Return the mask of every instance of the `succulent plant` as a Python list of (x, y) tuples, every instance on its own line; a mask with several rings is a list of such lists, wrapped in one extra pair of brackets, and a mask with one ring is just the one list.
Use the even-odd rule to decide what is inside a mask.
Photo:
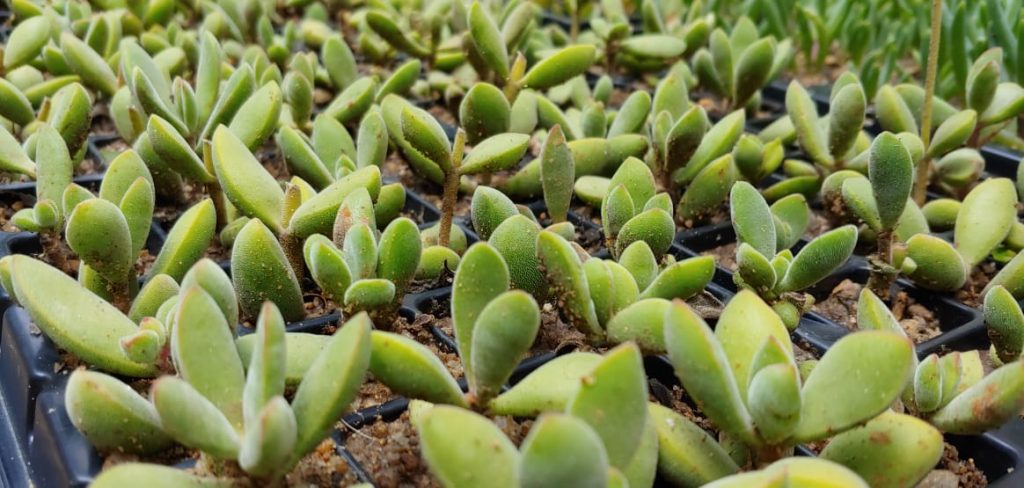
[[(803, 377), (793, 357), (793, 347), (780, 318), (751, 291), (742, 291), (727, 304), (713, 332), (692, 310), (680, 303), (673, 303), (665, 316), (665, 341), (677, 375), (690, 396), (721, 432), (729, 450), (717, 444), (705, 434), (675, 445), (686, 453), (712, 445), (719, 450), (715, 461), (725, 475), (748, 463), (759, 467), (786, 457), (796, 443), (832, 438), (821, 456), (824, 460), (838, 461), (877, 485), (910, 486), (925, 476), (942, 454), (942, 437), (935, 428), (913, 417), (888, 411), (912, 379), (916, 362), (910, 341), (899, 334), (885, 330), (857, 332), (842, 338)], [(656, 425), (659, 430), (672, 428), (675, 422), (690, 422), (678, 416), (671, 422)], [(884, 434), (891, 442), (882, 444), (863, 441)], [(697, 475), (700, 483), (713, 481), (706, 471)], [(888, 459), (899, 451), (901, 462), (897, 467)], [(695, 478), (680, 478), (678, 482), (694, 485)], [(904, 445), (913, 445), (917, 448), (905, 451)]]
[(648, 166), (637, 158), (630, 157), (623, 162), (609, 182), (609, 191), (602, 201), (601, 210), (602, 223), (607, 246), (613, 256), (618, 257), (632, 244), (639, 241), (645, 242), (659, 260), (669, 248), (674, 238), (673, 204), (667, 193), (656, 193), (656, 186), (653, 174)]
[[(311, 357), (291, 358), (283, 317), (270, 302), (262, 310), (247, 363), (243, 361), (219, 304), (199, 285), (181, 291), (169, 330), (171, 355), (179, 376), (164, 376), (153, 383), (148, 401), (119, 380), (98, 372), (77, 369), (71, 376), (65, 401), (68, 413), (76, 427), (99, 449), (132, 452), (153, 452), (175, 442), (201, 451), (213, 466), (236, 464), (245, 476), (268, 483), (277, 482), (328, 435), (334, 424), (356, 394), (370, 362), (370, 322), (366, 314), (353, 317), (318, 350), (307, 350)], [(292, 384), (285, 374), (287, 361), (308, 361), (308, 368), (300, 378), (290, 404), (284, 397), (286, 383)], [(160, 480), (165, 474), (163, 466), (137, 465), (132, 470), (136, 480)], [(116, 478), (113, 470), (105, 476)]]
[(845, 263), (852, 253), (857, 241), (857, 230), (852, 224), (829, 231), (811, 240), (794, 256), (790, 249), (803, 235), (810, 219), (810, 209), (802, 195), (791, 195), (776, 202), (771, 207), (750, 183), (738, 182), (732, 187), (730, 199), (731, 218), (738, 244), (736, 255), (737, 270), (733, 277), (739, 287), (752, 290), (770, 304), (790, 330), (795, 329), (801, 315), (813, 305), (814, 298), (803, 291), (826, 277)]
[(481, 78), (494, 80), (495, 84), (502, 87), (510, 103), (515, 101), (521, 89), (543, 90), (562, 83), (583, 73), (595, 61), (596, 49), (592, 46), (581, 44), (569, 45), (549, 55), (527, 70), (527, 59), (519, 53), (513, 57), (516, 40), (526, 27), (521, 19), (525, 16), (518, 12), (508, 17), (506, 26), (499, 30), (491, 15), (480, 2), (475, 2), (469, 7), (467, 20), (468, 34), (462, 40), (467, 53), (467, 59)]
[(464, 155), (466, 140), (466, 132), (461, 129), (456, 134), (454, 143), (450, 143), (443, 130), (433, 116), (426, 112), (410, 105), (402, 108), (401, 123), (403, 137), (409, 145), (409, 149), (435, 166), (444, 174), (444, 186), (438, 244), (442, 246), (448, 246), (453, 212), (461, 176), (485, 173), (491, 173), (511, 168), (518, 164), (527, 148), (529, 136), (513, 133), (505, 133), (492, 136), (476, 145), (468, 155)]
[(718, 27), (710, 33), (708, 48), (701, 48), (693, 55), (693, 69), (702, 87), (726, 100), (726, 106), (731, 110), (744, 108), (753, 100), (759, 100), (759, 89), (775, 77), (789, 63), (792, 52), (791, 43), (787, 40), (780, 42), (771, 36), (761, 38), (756, 26), (749, 18), (741, 17), (735, 24), (730, 35)]
[(856, 142), (864, 123), (867, 104), (864, 92), (859, 82), (853, 74), (846, 73), (833, 85), (830, 100), (830, 112), (825, 120), (819, 119), (815, 105), (810, 96), (799, 82), (794, 81), (788, 86), (786, 94), (786, 107), (800, 146), (814, 164), (822, 168), (829, 173), (843, 168), (852, 158), (851, 152), (857, 151)]
[[(653, 251), (645, 241), (634, 242), (622, 252), (618, 262), (591, 257), (583, 261), (574, 246), (563, 237), (549, 230), (542, 230), (536, 236), (536, 254), (547, 281), (546, 294), (558, 298), (560, 315), (572, 326), (584, 333), (591, 342), (598, 344), (635, 341), (646, 351), (659, 352), (664, 350), (661, 316), (669, 300), (691, 298), (701, 293), (714, 274), (714, 260), (707, 257), (691, 258), (676, 262), (672, 259), (664, 268), (660, 268)], [(536, 264), (528, 259), (513, 260), (513, 256), (508, 258), (514, 276), (521, 276), (531, 271)]]
[[(340, 208), (334, 229), (333, 240), (316, 233), (305, 240), (304, 257), (312, 278), (328, 298), (345, 307), (346, 312), (350, 314), (358, 311), (379, 312), (386, 316), (393, 314), (418, 270), (423, 250), (419, 231), (414, 222), (404, 217), (394, 220), (378, 235), (372, 203), (366, 190), (358, 189), (347, 197)], [(381, 326), (387, 325), (387, 320), (378, 320)]]

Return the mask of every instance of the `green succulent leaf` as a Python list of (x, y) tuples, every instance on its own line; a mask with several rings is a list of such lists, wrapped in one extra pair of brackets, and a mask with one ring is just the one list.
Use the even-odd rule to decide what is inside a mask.
[(501, 80), (507, 80), (509, 76), (509, 57), (502, 34), (486, 9), (478, 2), (474, 2), (469, 10), (467, 23), (473, 44), (476, 50), (487, 65), (497, 76)]
[(916, 234), (906, 242), (906, 257), (917, 265), (913, 272), (908, 273), (909, 277), (917, 284), (930, 290), (951, 292), (961, 288), (967, 280), (967, 265), (956, 248), (948, 242), (940, 238), (927, 234)]
[(276, 180), (267, 172), (242, 141), (235, 135), (234, 131), (224, 128), (217, 128), (212, 139), (212, 164), (226, 196), (243, 214), (259, 219), (273, 231), (279, 232), (282, 226), (281, 219), (284, 206), (284, 193)]
[(246, 224), (236, 237), (232, 250), (231, 267), (232, 282), (238, 294), (240, 308), (244, 316), (252, 318), (257, 316), (264, 301), (272, 301), (277, 305), (285, 319), (289, 321), (299, 320), (305, 316), (302, 294), (298, 281), (276, 237), (259, 219), (253, 219)]
[(665, 344), (677, 376), (690, 396), (697, 402), (703, 413), (723, 431), (749, 445), (757, 442), (752, 419), (746, 407), (726, 352), (706, 323), (686, 305), (680, 302), (674, 302), (666, 313), (665, 322)]
[[(415, 423), (421, 442), (421, 453), (434, 475), (445, 485), (470, 488), (475, 487), (515, 488), (519, 486), (519, 474), (520, 456), (514, 445), (496, 425), (481, 415), (455, 407), (441, 405), (429, 408)], [(480, 445), (489, 447), (481, 450)]]
[(171, 229), (148, 275), (150, 277), (165, 274), (176, 280), (182, 279), (191, 266), (201, 258), (214, 235), (216, 228), (216, 215), (214, 206), (211, 199), (204, 199), (187, 210), (180, 216)]
[(173, 376), (165, 376), (154, 382), (151, 393), (151, 400), (159, 415), (162, 427), (167, 434), (179, 443), (220, 459), (236, 459), (239, 451), (241, 439), (236, 431), (237, 426), (233, 425), (218, 407), (186, 381)]
[[(235, 351), (232, 331), (216, 301), (200, 287), (194, 286), (183, 291), (178, 305), (171, 336), (172, 355), (178, 372), (195, 390), (213, 403), (237, 429), (243, 425), (242, 397), (246, 379), (243, 366)], [(223, 354), (210, 354), (210, 351), (231, 351)]]
[(497, 394), (503, 384), (508, 380), (519, 361), (528, 351), (533, 342), (540, 324), (540, 311), (536, 302), (530, 294), (519, 290), (513, 290), (501, 294), (489, 302), (480, 312), (472, 333), (472, 370), (478, 400), (486, 404), (489, 399)]
[(560, 222), (565, 221), (571, 201), (573, 192), (573, 183), (575, 176), (575, 167), (572, 153), (565, 141), (565, 137), (559, 125), (550, 130), (540, 154), (540, 177), (546, 206), (553, 222)]
[(297, 438), (290, 465), (292, 465), (316, 447), (330, 431), (341, 415), (355, 397), (368, 369), (372, 347), (371, 336), (371, 321), (365, 313), (360, 313), (347, 321), (334, 334), (310, 366), (293, 397), (292, 406), (297, 422)]
[(857, 324), (860, 329), (869, 330), (883, 330), (897, 333), (905, 336), (906, 334), (903, 328), (884, 302), (873, 292), (868, 287), (862, 289), (859, 297), (857, 307)]
[(679, 486), (701, 486), (712, 481), (738, 472), (739, 468), (724, 449), (705, 431), (688, 419), (668, 408), (650, 402), (648, 409), (658, 435), (658, 473)]
[(75, 206), (68, 219), (66, 237), (69, 247), (86, 263), (106, 279), (120, 284), (126, 280), (133, 264), (132, 241), (129, 227), (124, 215), (116, 205), (102, 199), (90, 199)]
[(1002, 286), (994, 286), (985, 294), (983, 308), (984, 317), (990, 339), (1000, 360), (1006, 363), (1018, 360), (1024, 350), (1024, 314), (1012, 294)]
[(669, 300), (658, 298), (643, 298), (618, 311), (607, 323), (608, 337), (612, 343), (624, 343), (628, 341), (633, 341), (644, 351), (650, 353), (665, 353), (664, 330), (664, 318), (670, 304)]
[(551, 231), (541, 231), (537, 238), (537, 255), (545, 270), (550, 286), (549, 293), (564, 297), (564, 307), (561, 311), (569, 323), (597, 342), (603, 340), (604, 331), (600, 327), (593, 302), (590, 298), (590, 291), (579, 256), (570, 244), (561, 237)]
[(563, 48), (559, 51), (545, 58), (533, 66), (523, 77), (519, 82), (522, 87), (537, 90), (543, 90), (560, 84), (581, 74), (589, 68), (595, 59), (596, 49), (594, 45), (574, 44)]
[(467, 143), (474, 145), (491, 136), (510, 131), (511, 108), (504, 94), (496, 87), (488, 83), (475, 83), (466, 94), (459, 107), (459, 119), (461, 127), (467, 132)]
[[(567, 406), (567, 412), (587, 422), (603, 441), (611, 466), (625, 468), (639, 445), (643, 435), (647, 412), (647, 391), (641, 355), (635, 344), (627, 343), (608, 352), (600, 363), (583, 379), (578, 391)], [(609, 417), (620, 419), (615, 422), (607, 422)]]
[(1013, 182), (1005, 178), (990, 178), (977, 185), (964, 199), (957, 217), (954, 232), (955, 245), (967, 264), (972, 267), (984, 260), (1006, 236), (1009, 232), (1015, 219), (1017, 198)]
[(1024, 403), (1024, 395), (1020, 394), (1024, 386), (1024, 362), (1015, 361), (997, 369), (959, 395), (929, 418), (929, 422), (944, 432), (967, 435), (980, 433), (1000, 426), (1018, 414)]
[(639, 298), (649, 298), (680, 299), (684, 300), (694, 296), (701, 292), (710, 281), (714, 273), (714, 259), (709, 257), (695, 257), (680, 261), (668, 266), (659, 273), (655, 279), (644, 289)]
[(459, 168), (459, 173), (466, 175), (485, 173), (491, 173), (512, 168), (519, 163), (528, 146), (530, 138), (527, 134), (505, 133), (490, 137), (480, 142), (465, 158)]
[[(536, 422), (522, 443), (521, 462), (519, 469), (520, 484), (525, 487), (539, 488), (607, 486), (609, 463), (601, 438), (586, 422), (570, 415), (548, 413), (541, 416)], [(577, 453), (568, 459), (561, 457), (565, 453)]]
[(776, 232), (770, 208), (756, 188), (746, 182), (740, 181), (733, 185), (730, 194), (730, 205), (731, 219), (739, 242), (748, 244), (765, 257), (773, 257), (776, 252)]
[(804, 442), (819, 439), (842, 432), (883, 412), (902, 392), (913, 376), (915, 359), (912, 344), (906, 337), (886, 331), (861, 331), (846, 336), (838, 341), (819, 361), (804, 384), (800, 424), (793, 435), (795, 440)]
[(239, 464), (246, 472), (256, 476), (274, 477), (286, 472), (291, 465), (287, 464), (296, 440), (296, 421), (294, 413), (283, 396), (278, 395), (269, 400), (251, 423), (247, 422), (247, 428), (238, 457)]
[(542, 412), (563, 411), (577, 389), (582, 377), (591, 372), (603, 359), (599, 354), (586, 352), (572, 352), (555, 358), (535, 370), (507, 391), (496, 398), (488, 406), (495, 414), (532, 417)]
[(815, 162), (827, 168), (831, 168), (834, 164), (833, 156), (829, 150), (829, 140), (819, 122), (817, 111), (813, 101), (805, 89), (796, 81), (792, 81), (787, 89), (786, 94), (786, 106), (790, 119), (795, 127), (798, 140), (801, 147)]
[(71, 373), (65, 393), (65, 407), (72, 422), (94, 447), (103, 451), (115, 451), (135, 453), (150, 453), (162, 450), (171, 445), (171, 439), (163, 433), (157, 413), (149, 402), (120, 380), (98, 372), (80, 369)]
[(509, 289), (510, 278), (509, 269), (499, 252), (489, 244), (477, 242), (464, 255), (454, 278), (451, 303), (453, 327), (460, 354), (468, 379), (474, 381), (472, 346), (474, 342), (474, 331), (479, 317), (490, 302)]
[(841, 434), (832, 439), (821, 454), (821, 458), (841, 464), (854, 471), (872, 486), (891, 488), (914, 485), (928, 474), (941, 457), (943, 443), (941, 433), (924, 421), (911, 416), (890, 412), (884, 412), (865, 425)]
[(371, 339), (373, 349), (370, 360), (369, 369), (375, 378), (400, 394), (434, 403), (455, 405), (465, 407), (467, 404), (457, 383), (441, 361), (429, 349), (415, 341), (397, 334), (373, 330)]
[(857, 228), (852, 225), (847, 225), (828, 232), (814, 239), (803, 248), (794, 258), (777, 287), (779, 292), (799, 291), (808, 288), (827, 276), (845, 263), (852, 253), (857, 241)]

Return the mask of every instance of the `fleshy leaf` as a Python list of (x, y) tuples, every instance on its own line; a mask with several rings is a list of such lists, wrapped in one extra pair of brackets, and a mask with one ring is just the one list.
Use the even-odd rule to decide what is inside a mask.
[(912, 486), (923, 478), (935, 466), (942, 454), (943, 444), (941, 433), (924, 421), (910, 416), (891, 412), (885, 412), (864, 426), (848, 431), (833, 438), (820, 454), (820, 458), (839, 463), (851, 469), (875, 487), (892, 488)]
[(249, 221), (236, 237), (232, 250), (231, 269), (232, 281), (238, 294), (240, 308), (244, 316), (252, 318), (257, 316), (264, 301), (270, 300), (276, 304), (287, 322), (299, 320), (305, 315), (302, 295), (297, 278), (276, 238), (260, 219), (254, 219)]
[(658, 434), (658, 471), (661, 476), (680, 486), (700, 486), (715, 480), (738, 472), (739, 468), (724, 449), (705, 431), (688, 419), (668, 408), (652, 403), (647, 407)]
[[(584, 378), (575, 396), (567, 406), (567, 412), (586, 421), (603, 440), (610, 464), (616, 467), (623, 468), (627, 466), (640, 442), (646, 421), (647, 391), (641, 355), (636, 345), (627, 343), (608, 352), (600, 363)], [(608, 422), (609, 418), (616, 418), (616, 422)]]
[[(416, 425), (421, 444), (421, 453), (434, 475), (446, 486), (473, 487), (515, 488), (519, 486), (519, 471), (520, 457), (514, 445), (490, 420), (478, 414), (455, 407), (441, 405), (432, 407), (421, 415)], [(479, 448), (487, 445), (486, 449)]]
[[(522, 444), (522, 455), (519, 473), (522, 486), (538, 488), (550, 488), (567, 487), (578, 488), (606, 486), (609, 466), (608, 458), (600, 437), (586, 422), (570, 415), (548, 413), (543, 415), (536, 421)], [(567, 458), (562, 455), (566, 453), (575, 453)]]
[(441, 361), (429, 349), (415, 341), (400, 335), (381, 331), (372, 331), (373, 352), (370, 359), (369, 370), (375, 378), (400, 394), (434, 403), (466, 406), (465, 400), (457, 383)]
[(516, 366), (532, 345), (540, 324), (540, 309), (531, 295), (520, 290), (513, 290), (501, 294), (489, 302), (479, 313), (472, 334), (472, 372), (474, 376), (473, 384), (479, 401), (485, 404), (500, 391), (501, 386), (508, 380)]
[(75, 427), (86, 437), (93, 446), (102, 451), (116, 451), (136, 453), (149, 453), (161, 450), (169, 446), (171, 441), (162, 431), (157, 413), (149, 402), (120, 380), (98, 372), (80, 369), (70, 375), (64, 397), (67, 413)]
[(884, 411), (901, 394), (913, 375), (915, 359), (912, 345), (907, 338), (888, 331), (861, 331), (846, 336), (838, 341), (819, 361), (804, 384), (801, 419), (793, 438), (799, 441), (812, 441), (842, 432)]
[(474, 330), (478, 318), (489, 302), (509, 289), (510, 276), (508, 268), (499, 252), (487, 243), (476, 243), (465, 254), (454, 277), (451, 302), (452, 321), (459, 352), (468, 378), (473, 382), (473, 369), (472, 349)]
[(233, 425), (216, 406), (187, 382), (176, 377), (164, 376), (153, 383), (151, 394), (152, 402), (159, 414), (163, 430), (178, 442), (219, 459), (235, 459), (238, 454), (241, 440)]
[(333, 336), (308, 369), (293, 398), (292, 405), (297, 422), (298, 435), (292, 458), (292, 464), (316, 447), (328, 433), (355, 397), (368, 369), (372, 347), (371, 338), (371, 323), (367, 314), (361, 313), (346, 321)]
[(666, 347), (677, 376), (690, 396), (697, 402), (703, 413), (723, 431), (748, 443), (754, 443), (756, 435), (751, 417), (746, 408), (727, 356), (714, 334), (703, 320), (686, 305), (680, 302), (674, 302), (666, 313), (665, 324), (665, 337)]
[(1015, 220), (1017, 197), (1012, 180), (1004, 178), (990, 178), (977, 185), (964, 199), (956, 220), (954, 235), (955, 245), (968, 265), (973, 267), (986, 258), (996, 246), (1004, 240)]

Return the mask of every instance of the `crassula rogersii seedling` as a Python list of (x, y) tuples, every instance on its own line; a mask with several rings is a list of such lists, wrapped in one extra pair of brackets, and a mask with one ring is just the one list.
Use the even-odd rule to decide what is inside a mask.
[(702, 87), (723, 98), (730, 109), (742, 109), (755, 101), (759, 102), (759, 90), (788, 64), (792, 54), (789, 40), (778, 42), (772, 37), (760, 37), (755, 24), (748, 17), (741, 17), (733, 27), (731, 34), (726, 34), (721, 28), (716, 28), (710, 35), (708, 47), (699, 49), (695, 54), (693, 60), (693, 70), (699, 80)]
[(408, 105), (401, 110), (401, 126), (404, 140), (408, 141), (410, 149), (437, 166), (444, 175), (444, 192), (442, 203), (438, 245), (447, 246), (449, 238), (454, 207), (458, 192), (460, 177), (467, 175), (490, 173), (511, 168), (518, 164), (526, 150), (530, 137), (522, 134), (510, 133), (499, 134), (488, 138), (476, 145), (468, 155), (464, 155), (467, 134), (461, 128), (456, 134), (454, 143), (449, 143), (448, 139), (440, 125), (433, 116), (421, 109)]
[(675, 233), (672, 201), (667, 193), (656, 193), (656, 186), (653, 174), (647, 165), (638, 159), (632, 157), (625, 160), (611, 179), (608, 193), (602, 201), (601, 214), (606, 244), (613, 256), (619, 257), (628, 246), (637, 241), (645, 241), (657, 258), (663, 256), (670, 246)]
[[(200, 451), (216, 473), (224, 463), (236, 464), (242, 473), (238, 477), (276, 484), (325, 438), (358, 390), (369, 364), (371, 323), (366, 315), (354, 316), (319, 348), (300, 351), (290, 347), (282, 316), (270, 302), (263, 307), (257, 325), (256, 340), (245, 365), (236, 347), (234, 337), (215, 299), (198, 287), (182, 290), (169, 332), (173, 360), (179, 376), (164, 376), (153, 383), (149, 401), (112, 376), (80, 369), (72, 374), (65, 403), (74, 424), (99, 449), (141, 453), (154, 452), (175, 442)], [(165, 473), (161, 466), (125, 464), (120, 470), (131, 469), (136, 479), (159, 480)], [(296, 381), (286, 377), (291, 361), (305, 362), (304, 373)], [(109, 478), (111, 486), (117, 486), (117, 468), (96, 479), (99, 487)], [(298, 386), (290, 402), (283, 397), (286, 383)], [(309, 357), (289, 358), (289, 352), (305, 352)], [(186, 477), (187, 483), (200, 483), (202, 478)]]
[[(423, 249), (419, 231), (414, 222), (404, 217), (392, 221), (382, 232), (378, 234), (373, 205), (368, 193), (361, 188), (349, 194), (341, 205), (333, 232), (333, 240), (319, 234), (308, 237), (304, 245), (304, 257), (311, 276), (326, 296), (350, 313), (360, 311), (381, 312), (381, 327), (395, 311), (419, 267)], [(453, 269), (458, 262), (458, 255), (450, 265)]]
[(753, 290), (773, 307), (789, 329), (794, 329), (798, 324), (800, 316), (813, 305), (814, 298), (802, 291), (817, 283), (844, 264), (853, 252), (857, 239), (857, 230), (852, 224), (829, 231), (813, 239), (795, 255), (788, 249), (802, 237), (809, 221), (810, 209), (801, 195), (790, 195), (769, 207), (760, 193), (750, 183), (738, 182), (732, 187), (730, 200), (732, 223), (739, 243), (736, 254), (737, 271), (733, 276), (738, 286)]
[[(544, 90), (562, 83), (583, 73), (593, 63), (596, 53), (594, 46), (578, 44), (568, 46), (546, 57), (527, 70), (525, 57), (520, 53), (513, 54), (510, 50), (504, 29), (499, 29), (491, 15), (481, 3), (474, 1), (469, 8), (467, 20), (468, 34), (463, 37), (464, 48), (470, 52), (468, 58), (480, 77), (484, 79), (490, 79), (503, 88), (506, 96), (510, 102), (514, 102), (521, 89)], [(511, 29), (510, 34), (520, 29)]]
[[(841, 463), (878, 486), (905, 486), (923, 478), (940, 458), (943, 444), (941, 433), (932, 426), (911, 416), (887, 411), (912, 380), (916, 360), (909, 339), (892, 331), (861, 331), (842, 338), (825, 354), (803, 378), (794, 359), (792, 342), (779, 317), (751, 291), (742, 291), (728, 303), (713, 331), (686, 305), (674, 302), (665, 317), (666, 345), (677, 376), (703, 413), (730, 439), (729, 452), (705, 435), (677, 448), (682, 449), (713, 449), (719, 454), (713, 459), (721, 472), (732, 473), (747, 462), (759, 467), (789, 456), (794, 444), (832, 438), (820, 457)], [(864, 443), (864, 437), (886, 435), (892, 442), (884, 444)], [(899, 456), (901, 462), (897, 467), (888, 462), (891, 456)], [(676, 482), (694, 484), (693, 478), (683, 478)], [(672, 428), (672, 424), (656, 425), (659, 430)], [(675, 421), (690, 422), (678, 416)], [(713, 481), (705, 476), (701, 483)]]
[[(582, 261), (576, 246), (551, 230), (541, 230), (536, 237), (536, 255), (548, 284), (546, 294), (557, 299), (559, 312), (568, 324), (583, 332), (593, 344), (618, 343), (634, 340), (646, 351), (657, 353), (665, 349), (661, 334), (663, 312), (669, 300), (691, 298), (701, 293), (714, 274), (714, 261), (708, 257), (698, 257), (677, 262), (671, 261), (662, 268), (650, 247), (643, 241), (634, 242), (624, 250), (618, 262), (592, 257)], [(510, 260), (514, 276), (519, 266), (532, 267), (531, 261), (525, 259), (514, 261)]]

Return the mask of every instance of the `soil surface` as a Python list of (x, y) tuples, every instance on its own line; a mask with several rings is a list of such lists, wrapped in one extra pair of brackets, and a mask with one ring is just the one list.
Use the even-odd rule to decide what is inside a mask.
[[(916, 343), (924, 342), (941, 334), (940, 322), (932, 311), (919, 304), (905, 292), (899, 291), (893, 299), (892, 312), (908, 335)], [(831, 292), (828, 298), (814, 304), (813, 310), (831, 320), (851, 330), (857, 330), (857, 303), (863, 285), (847, 279), (838, 284)]]
[(31, 207), (31, 203), (19, 199), (12, 201), (0, 201), (0, 230), (7, 232), (18, 232), (19, 230), (11, 224), (10, 220), (17, 211)]
[(964, 287), (957, 291), (955, 295), (956, 299), (971, 307), (980, 307), (983, 303), (984, 296), (981, 293), (995, 275), (998, 273), (999, 269), (995, 262), (987, 260), (975, 267), (972, 271)]
[(714, 258), (717, 265), (732, 272), (736, 272), (737, 266), (736, 257), (737, 243), (734, 242), (716, 247), (701, 253), (701, 255), (710, 256)]
[(950, 471), (958, 477), (959, 481), (958, 486), (962, 488), (979, 488), (988, 486), (988, 480), (984, 473), (978, 469), (972, 457), (965, 460), (961, 458), (956, 448), (947, 443), (944, 446), (944, 450), (942, 458), (939, 463), (939, 469)]

